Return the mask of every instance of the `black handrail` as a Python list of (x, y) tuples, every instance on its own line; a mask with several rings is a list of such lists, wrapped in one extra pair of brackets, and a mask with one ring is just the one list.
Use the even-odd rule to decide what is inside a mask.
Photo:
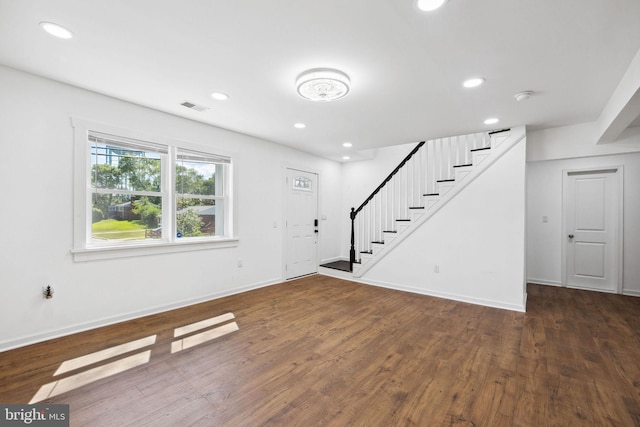
[(416, 146), (402, 161), (372, 193), (355, 211), (356, 216), (375, 196), (395, 175), (412, 157), (425, 143), (425, 141), (420, 141)]
[(350, 261), (350, 271), (353, 271), (353, 265), (355, 261), (355, 248), (354, 223), (357, 215), (375, 196), (397, 173), (425, 143), (425, 141), (421, 141), (414, 148), (402, 161), (385, 179), (371, 194), (357, 209), (352, 207), (350, 212), (351, 226), (351, 238)]

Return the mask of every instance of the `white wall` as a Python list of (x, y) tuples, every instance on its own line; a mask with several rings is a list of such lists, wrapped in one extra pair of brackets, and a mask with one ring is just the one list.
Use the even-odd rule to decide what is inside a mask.
[[(529, 282), (556, 285), (562, 285), (564, 281), (561, 273), (562, 267), (561, 253), (563, 237), (561, 233), (562, 221), (562, 175), (564, 169), (580, 169), (599, 168), (605, 166), (624, 166), (624, 198), (623, 293), (640, 296), (640, 222), (640, 153), (627, 154), (537, 162), (530, 162), (527, 167), (528, 181), (527, 222), (528, 245), (527, 250), (527, 269)], [(549, 218), (547, 223), (542, 222), (542, 216)]]
[[(339, 245), (342, 213), (340, 199), (342, 166), (338, 163), (318, 158), (280, 145), (184, 119), (0, 66), (0, 143), (3, 160), (0, 175), (4, 194), (0, 216), (2, 231), (0, 251), (0, 350), (116, 321), (281, 281), (283, 260), (283, 200), (282, 187), (283, 165), (320, 172), (319, 208), (327, 220), (320, 223), (319, 259), (336, 258), (342, 249)], [(70, 116), (78, 117), (138, 132), (211, 147), (233, 153), (237, 179), (234, 186), (237, 215), (236, 231), (240, 239), (238, 247), (100, 261), (74, 263), (70, 252), (73, 236), (73, 138)], [(43, 300), (40, 289), (51, 284), (56, 291), (53, 300)], [(243, 268), (236, 267), (238, 258), (243, 260)]]
[(624, 131), (614, 143), (604, 144), (596, 144), (598, 136), (597, 124), (593, 122), (533, 131), (528, 131), (527, 158), (528, 162), (570, 158), (587, 157), (616, 154), (635, 152), (640, 151), (640, 127), (630, 128)]
[[(526, 302), (525, 273), (525, 163), (526, 143), (524, 139), (514, 147), (468, 186), (389, 254), (363, 275), (362, 280), (367, 283), (495, 307), (524, 311)], [(439, 268), (439, 273), (434, 272), (436, 264)]]
[[(624, 219), (623, 294), (640, 295), (640, 238), (640, 128), (627, 128), (614, 143), (595, 145), (600, 130), (595, 122), (581, 124), (528, 132), (527, 171), (528, 175), (527, 220), (527, 267), (528, 281), (542, 284), (563, 285), (561, 252), (562, 246), (561, 224), (562, 204), (562, 170), (567, 169), (596, 168), (604, 166), (624, 165)], [(542, 223), (542, 216), (547, 216), (548, 222)]]

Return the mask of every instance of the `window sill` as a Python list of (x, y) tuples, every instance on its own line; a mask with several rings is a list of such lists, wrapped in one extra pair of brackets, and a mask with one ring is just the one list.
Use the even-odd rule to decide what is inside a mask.
[(166, 242), (147, 244), (130, 245), (124, 246), (95, 247), (72, 249), (73, 258), (75, 262), (83, 262), (101, 260), (133, 257), (162, 254), (206, 250), (233, 247), (238, 246), (239, 238), (222, 238), (214, 240), (195, 240), (170, 243)]

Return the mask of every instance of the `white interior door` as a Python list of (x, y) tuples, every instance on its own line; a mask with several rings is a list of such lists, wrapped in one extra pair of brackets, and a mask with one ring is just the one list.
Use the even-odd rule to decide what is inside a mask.
[(621, 194), (621, 171), (619, 167), (605, 170), (585, 171), (570, 171), (565, 173), (564, 198), (564, 215), (566, 275), (566, 285), (570, 287), (591, 289), (612, 292), (621, 292), (620, 280), (621, 262)]
[(285, 223), (286, 231), (286, 254), (285, 275), (286, 279), (316, 273), (318, 268), (317, 255), (317, 174), (290, 169), (286, 170), (286, 198), (287, 202)]

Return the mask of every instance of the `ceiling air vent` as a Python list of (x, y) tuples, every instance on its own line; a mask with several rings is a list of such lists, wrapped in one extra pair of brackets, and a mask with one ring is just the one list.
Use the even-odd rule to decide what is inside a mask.
[(179, 105), (181, 105), (190, 109), (200, 112), (204, 111), (208, 109), (208, 107), (207, 107), (193, 103), (188, 101), (184, 101), (184, 102)]

